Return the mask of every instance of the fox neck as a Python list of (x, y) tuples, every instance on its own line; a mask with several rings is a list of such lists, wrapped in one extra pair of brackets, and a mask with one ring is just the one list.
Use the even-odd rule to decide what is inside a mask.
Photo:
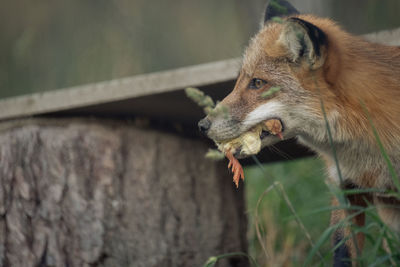
[[(312, 127), (299, 131), (297, 137), (299, 142), (315, 151), (321, 157), (326, 161), (329, 179), (338, 185), (344, 182), (350, 182), (360, 187), (364, 188), (375, 187), (383, 189), (388, 189), (393, 188), (392, 180), (386, 177), (390, 177), (387, 164), (384, 158), (375, 138), (371, 137), (370, 125), (364, 126), (362, 121), (357, 126), (361, 134), (357, 135), (347, 129), (351, 128), (348, 124), (354, 120), (348, 117), (343, 120), (337, 115), (327, 118), (329, 129), (328, 133), (326, 120), (320, 121), (318, 125), (315, 121)], [(391, 147), (387, 147), (386, 151), (397, 173), (400, 173), (400, 154), (397, 150), (393, 140)], [(366, 179), (366, 177), (375, 176), (370, 179)], [(362, 127), (369, 127), (368, 129), (362, 129)]]
[[(339, 139), (335, 132), (330, 124), (331, 135), (329, 135), (326, 129), (326, 125), (321, 125), (319, 132), (315, 130), (313, 134), (302, 134), (297, 137), (299, 142), (315, 151), (324, 160), (327, 165), (327, 169), (330, 180), (339, 186), (344, 182), (350, 182), (361, 187), (370, 187), (364, 183), (361, 176), (367, 172), (375, 173), (384, 168), (384, 163), (378, 150), (366, 140), (361, 139), (351, 140)], [(337, 170), (339, 166), (340, 171)]]

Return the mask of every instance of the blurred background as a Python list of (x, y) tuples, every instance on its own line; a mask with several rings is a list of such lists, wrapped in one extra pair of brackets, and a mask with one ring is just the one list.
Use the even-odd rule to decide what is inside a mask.
[[(50, 0), (27, 1), (3, 0), (0, 14), (0, 98), (58, 89), (72, 86), (220, 60), (239, 57), (251, 36), (256, 33), (266, 0), (245, 1), (241, 0), (205, 0), (201, 1), (185, 0), (129, 0)], [(320, 207), (329, 206), (330, 193), (324, 182), (324, 168), (321, 160), (306, 159), (246, 168), (246, 190), (250, 222), (249, 237), (251, 254), (262, 262), (264, 258), (256, 236), (254, 216), (256, 203), (265, 189), (275, 181), (282, 183), (296, 211), (313, 238), (317, 240), (329, 223), (329, 211)], [(331, 17), (352, 33), (361, 34), (400, 26), (400, 0), (324, 0), (292, 0), (293, 5), (303, 12)], [(304, 261), (310, 246), (294, 220), (294, 214), (280, 192), (274, 191), (262, 198), (260, 210), (262, 233), (269, 232), (264, 241), (268, 244), (271, 266), (285, 266), (295, 262)]]
[[(185, 66), (240, 56), (249, 39), (257, 30), (266, 0), (245, 1), (239, 0), (205, 0), (201, 1), (185, 0), (154, 0), (150, 2), (143, 0), (72, 0), (68, 1), (50, 0), (26, 1), (3, 0), (0, 14), (0, 97), (6, 97), (41, 91), (54, 90), (65, 87)], [(363, 33), (400, 26), (398, 12), (400, 8), (400, 1), (396, 0), (324, 0), (291, 0), (300, 11), (332, 17), (352, 33)]]

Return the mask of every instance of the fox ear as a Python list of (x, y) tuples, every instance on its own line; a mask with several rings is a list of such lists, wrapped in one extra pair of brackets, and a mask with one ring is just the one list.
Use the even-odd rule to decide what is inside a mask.
[(327, 45), (327, 38), (325, 33), (318, 27), (300, 18), (293, 17), (288, 19), (281, 34), (279, 41), (283, 43), (283, 45), (287, 47), (289, 59), (294, 62), (299, 62), (305, 58), (308, 62), (311, 69), (317, 69), (323, 65), (325, 57)]
[(266, 23), (274, 17), (281, 17), (299, 14), (299, 11), (288, 2), (289, 1), (283, 0), (269, 0), (267, 4), (263, 20), (261, 24), (263, 25)]

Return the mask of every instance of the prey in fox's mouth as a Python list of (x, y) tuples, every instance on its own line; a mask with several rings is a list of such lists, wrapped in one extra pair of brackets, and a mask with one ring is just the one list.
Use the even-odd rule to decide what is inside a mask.
[(216, 141), (217, 146), (220, 151), (224, 153), (230, 153), (236, 158), (244, 158), (244, 157), (257, 154), (262, 148), (262, 140), (269, 136), (276, 136), (283, 141), (283, 134), (284, 128), (281, 119), (269, 119), (258, 124), (250, 129), (239, 136), (233, 139), (221, 141)]
[(249, 130), (243, 133), (239, 136), (233, 139), (223, 141), (219, 142), (215, 141), (216, 144), (219, 150), (224, 153), (229, 161), (228, 166), (231, 170), (234, 175), (233, 180), (237, 188), (238, 187), (240, 179), (244, 180), (244, 174), (243, 169), (241, 165), (237, 159), (244, 158), (244, 157), (257, 154), (262, 148), (262, 140), (270, 136), (276, 136), (283, 141), (283, 125), (280, 119), (269, 119), (258, 124)]

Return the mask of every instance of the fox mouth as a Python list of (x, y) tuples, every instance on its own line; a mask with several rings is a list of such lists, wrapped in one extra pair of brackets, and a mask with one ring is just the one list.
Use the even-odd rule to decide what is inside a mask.
[(263, 147), (263, 140), (270, 136), (276, 136), (283, 141), (283, 135), (282, 133), (284, 130), (282, 121), (278, 118), (274, 118), (263, 121), (255, 125), (251, 128), (245, 132), (233, 139), (222, 141), (224, 142), (216, 142), (219, 150), (225, 153), (231, 153), (237, 158), (244, 158), (244, 157), (257, 154)]

